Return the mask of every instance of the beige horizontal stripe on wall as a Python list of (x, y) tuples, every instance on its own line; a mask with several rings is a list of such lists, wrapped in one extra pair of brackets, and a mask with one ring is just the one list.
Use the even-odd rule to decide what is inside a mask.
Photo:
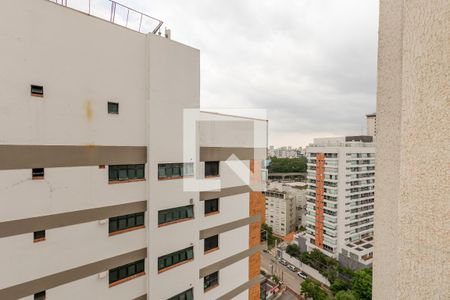
[(259, 215), (254, 215), (246, 218), (231, 222), (214, 227), (206, 229), (200, 231), (200, 239), (204, 239), (212, 236), (232, 230), (237, 228), (251, 224), (256, 222), (260, 222), (261, 218), (262, 217), (258, 214)]
[(128, 203), (117, 205), (76, 211), (24, 219), (0, 222), (0, 238), (43, 230), (61, 227), (83, 223), (105, 219), (112, 217), (134, 213), (142, 212), (147, 210), (147, 201), (140, 201), (138, 202)]
[[(146, 258), (147, 256), (147, 248), (143, 248), (138, 250), (117, 256), (89, 264), (54, 274), (30, 281), (26, 282), (0, 290), (0, 299), (5, 300), (13, 300), (32, 295), (38, 292), (46, 290), (93, 275), (106, 271), (113, 268)], [(103, 282), (107, 287), (108, 283)]]
[(200, 201), (202, 201), (217, 198), (225, 197), (240, 194), (247, 193), (253, 191), (251, 187), (247, 185), (243, 185), (241, 186), (231, 187), (222, 189), (219, 191), (214, 191), (200, 192)]
[(200, 279), (210, 274), (220, 270), (247, 257), (248, 257), (257, 252), (262, 251), (263, 247), (262, 245), (259, 245), (252, 248), (246, 250), (215, 263), (200, 269), (199, 274)]
[(248, 281), (234, 289), (220, 297), (215, 300), (227, 300), (232, 299), (241, 293), (257, 284), (259, 284), (261, 281), (262, 280), (260, 276), (257, 276)]
[(143, 146), (107, 146), (85, 145), (0, 145), (0, 170), (36, 168), (64, 167), (123, 164), (143, 164), (147, 162), (147, 147)]
[(263, 160), (267, 158), (267, 152), (266, 148), (247, 148), (225, 147), (200, 147), (200, 161), (225, 161), (229, 159), (232, 160)]

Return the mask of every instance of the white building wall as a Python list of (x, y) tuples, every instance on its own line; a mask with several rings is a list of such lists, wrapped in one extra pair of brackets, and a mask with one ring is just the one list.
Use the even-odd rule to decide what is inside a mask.
[[(158, 163), (195, 162), (199, 173), (204, 171), (198, 153), (186, 159), (183, 150), (183, 116), (185, 109), (198, 109), (200, 101), (200, 55), (198, 50), (155, 35), (144, 35), (44, 0), (28, 1), (6, 0), (0, 12), (0, 42), (2, 49), (0, 79), (0, 145), (69, 145), (85, 147), (108, 146), (147, 146), (146, 181), (117, 184), (108, 184), (108, 167), (86, 166), (46, 168), (44, 180), (31, 180), (31, 169), (0, 170), (0, 223), (10, 221), (147, 200), (146, 228), (109, 237), (107, 225), (94, 221), (46, 230), (46, 241), (33, 243), (32, 233), (0, 238), (0, 247), (5, 255), (0, 258), (0, 265), (18, 272), (0, 274), (0, 290), (18, 284), (147, 247), (146, 275), (110, 288), (107, 279), (94, 275), (49, 289), (47, 297), (58, 299), (132, 299), (148, 292), (150, 299), (166, 299), (190, 288), (194, 288), (195, 299), (211, 299), (223, 295), (249, 280), (249, 260), (245, 258), (220, 270), (219, 286), (205, 294), (198, 270), (249, 248), (249, 225), (220, 234), (220, 249), (207, 255), (203, 253), (203, 240), (199, 239), (199, 231), (249, 217), (249, 193), (223, 197), (220, 202), (220, 214), (204, 217), (204, 204), (199, 198), (199, 191), (186, 191), (182, 180), (158, 180)], [(250, 119), (252, 126), (242, 132), (239, 122), (232, 122), (230, 127), (201, 127), (195, 146), (255, 148), (267, 148), (267, 121)], [(187, 205), (193, 203), (195, 219), (181, 223), (158, 228), (158, 210)], [(194, 246), (194, 260), (160, 274), (157, 270), (158, 257), (190, 246)], [(228, 166), (221, 162), (222, 189), (244, 185)], [(30, 84), (43, 85), (44, 98), (30, 96)], [(119, 102), (119, 115), (107, 114), (107, 101)], [(239, 120), (230, 116), (214, 115), (213, 120)], [(245, 160), (240, 164), (249, 168), (249, 160)], [(237, 299), (245, 298), (243, 292)]]

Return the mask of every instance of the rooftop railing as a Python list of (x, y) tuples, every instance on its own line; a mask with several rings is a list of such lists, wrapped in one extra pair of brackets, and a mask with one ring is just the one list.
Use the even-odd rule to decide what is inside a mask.
[(144, 34), (151, 33), (155, 34), (159, 32), (163, 24), (161, 20), (154, 18), (136, 10), (111, 0), (46, 0), (56, 4), (76, 10), (127, 28)]

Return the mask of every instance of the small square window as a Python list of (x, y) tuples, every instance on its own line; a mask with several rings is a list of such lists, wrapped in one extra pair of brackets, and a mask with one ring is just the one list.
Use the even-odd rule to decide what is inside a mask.
[(219, 283), (219, 275), (218, 271), (204, 277), (204, 290), (206, 291), (218, 285)]
[(32, 179), (43, 179), (44, 177), (44, 168), (33, 168), (32, 171)]
[(43, 291), (39, 292), (35, 294), (34, 295), (34, 300), (45, 300), (46, 298), (46, 291)]
[(119, 112), (119, 103), (109, 102), (108, 103), (108, 113), (111, 114), (118, 114)]
[(43, 97), (44, 93), (44, 91), (43, 86), (33, 85), (31, 85), (31, 96), (39, 97)]
[(219, 176), (219, 161), (209, 161), (205, 162), (205, 177), (212, 177)]
[(205, 206), (205, 215), (206, 215), (218, 212), (219, 210), (219, 199), (208, 199), (210, 200), (205, 200), (204, 204)]
[(204, 251), (205, 253), (209, 251), (214, 249), (218, 249), (219, 245), (219, 236), (217, 235), (209, 237), (205, 239), (204, 240)]
[(34, 241), (36, 242), (45, 240), (46, 236), (46, 234), (45, 230), (41, 230), (39, 231), (35, 231), (33, 234)]

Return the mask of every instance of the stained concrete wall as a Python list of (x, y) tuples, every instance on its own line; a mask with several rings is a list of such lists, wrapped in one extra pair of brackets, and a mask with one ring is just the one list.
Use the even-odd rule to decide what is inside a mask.
[(373, 299), (450, 299), (450, 236), (449, 232), (450, 196), (449, 176), (450, 148), (449, 138), (450, 130), (449, 113), (450, 91), (450, 2), (446, 0), (421, 1), (417, 0), (381, 0), (378, 75), (376, 191), (375, 218), (375, 231)]

